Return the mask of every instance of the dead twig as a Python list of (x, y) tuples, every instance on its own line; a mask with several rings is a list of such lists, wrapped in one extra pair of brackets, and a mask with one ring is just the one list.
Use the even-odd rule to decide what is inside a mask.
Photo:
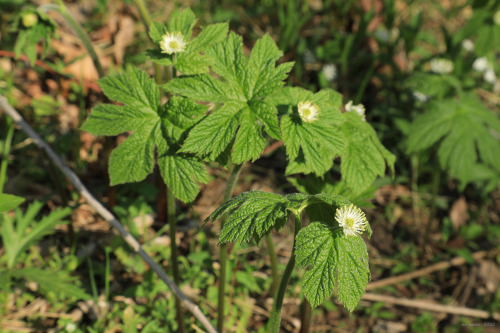
[(425, 300), (414, 300), (370, 293), (365, 293), (362, 298), (364, 300), (376, 302), (382, 302), (407, 307), (420, 309), (424, 310), (457, 315), (486, 319), (492, 318), (496, 320), (500, 320), (500, 313), (490, 313), (486, 311), (464, 307), (450, 306), (438, 304)]
[[(436, 271), (442, 270), (450, 267), (463, 265), (467, 261), (462, 257), (456, 257), (450, 260), (443, 261), (421, 269), (409, 273), (380, 280), (372, 282), (368, 284), (366, 290), (371, 290), (395, 284), (401, 282), (409, 280), (422, 276), (427, 275)], [(473, 254), (472, 256), (476, 261), (484, 257), (489, 253), (486, 251), (480, 251)]]
[(22, 117), (8, 102), (1, 94), (0, 97), (0, 109), (3, 109), (26, 134), (33, 139), (33, 142), (40, 148), (44, 150), (53, 162), (63, 173), (78, 191), (81, 196), (107, 221), (118, 231), (127, 243), (136, 253), (140, 255), (143, 259), (166, 284), (181, 301), (182, 305), (192, 313), (202, 324), (208, 332), (217, 333), (217, 331), (210, 322), (208, 318), (202, 313), (199, 307), (190, 300), (166, 274), (163, 270), (144, 250), (136, 239), (129, 233), (125, 230), (120, 221), (117, 220), (110, 211), (105, 208), (88, 190), (74, 172), (68, 167), (64, 163), (61, 159), (41, 137), (26, 123)]

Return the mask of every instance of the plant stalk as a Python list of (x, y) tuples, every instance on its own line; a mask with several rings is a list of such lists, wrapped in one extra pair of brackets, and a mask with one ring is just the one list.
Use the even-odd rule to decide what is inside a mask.
[(12, 119), (7, 117), (5, 123), (7, 127), (7, 134), (5, 138), (4, 146), (2, 152), (2, 159), (0, 167), (0, 193), (3, 193), (4, 186), (6, 182), (7, 178), (7, 173), (8, 159), (10, 152), (12, 141), (14, 130), (14, 125)]
[(431, 231), (434, 218), (436, 214), (437, 208), (436, 201), (439, 189), (439, 185), (440, 181), (441, 173), (439, 166), (436, 166), (436, 167), (433, 172), (432, 186), (431, 189), (432, 190), (431, 197), (431, 204), (428, 223), (427, 222), (424, 239), (424, 243), (422, 244), (427, 244), (429, 240), (430, 231)]
[[(220, 270), (218, 292), (218, 307), (217, 328), (220, 333), (224, 333), (224, 326), (225, 318), (224, 314), (225, 304), (225, 295), (227, 263), (227, 244), (221, 244), (220, 249)], [(226, 187), (223, 200), (225, 202), (231, 199), (232, 195), (238, 179), (241, 170), (242, 164), (237, 164), (232, 166), (229, 178)], [(222, 229), (228, 217), (225, 213), (221, 218), (220, 223), (220, 227), (222, 231)]]
[(98, 73), (99, 78), (103, 78), (105, 75), (102, 65), (93, 46), (89, 36), (78, 23), (70, 13), (62, 1), (58, 0), (58, 5), (48, 4), (40, 6), (39, 9), (45, 11), (52, 10), (58, 12), (66, 21), (77, 35), (82, 42), (84, 46), (89, 54), (93, 62)]
[(304, 297), (301, 304), (301, 315), (301, 322), (300, 333), (309, 333), (310, 331), (310, 326), (312, 319), (312, 309), (310, 304), (305, 297)]
[[(171, 259), (172, 269), (173, 273), (174, 281), (177, 285), (180, 285), (180, 275), (179, 271), (177, 251), (176, 238), (176, 226), (175, 197), (172, 192), (167, 187), (167, 202), (168, 220), (170, 237)], [(177, 321), (179, 326), (178, 331), (182, 333), (185, 332), (184, 322), (184, 318), (180, 299), (176, 295), (175, 299), (176, 313)]]
[(269, 332), (274, 333), (279, 333), (280, 324), (281, 318), (281, 314), (285, 292), (290, 277), (295, 266), (295, 249), (296, 237), (301, 227), (301, 213), (299, 212), (294, 213), (295, 221), (294, 240), (293, 244), (292, 253), (286, 267), (281, 280), (274, 302), (271, 314), (270, 328)]
[(272, 239), (271, 234), (269, 234), (265, 236), (265, 238), (269, 255), (270, 259), (271, 268), (272, 282), (272, 288), (271, 292), (274, 296), (278, 289), (280, 281), (279, 282), (278, 268), (277, 261), (277, 257)]
[[(147, 30), (148, 30), (152, 23), (152, 21), (151, 17), (143, 0), (134, 0), (134, 2), (140, 12), (141, 18), (146, 29)], [(162, 81), (162, 72), (160, 64), (154, 63), (155, 75), (155, 79), (156, 83), (160, 84)]]

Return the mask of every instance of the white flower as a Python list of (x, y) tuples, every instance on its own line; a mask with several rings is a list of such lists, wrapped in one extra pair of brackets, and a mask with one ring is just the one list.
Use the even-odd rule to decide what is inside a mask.
[(68, 323), (66, 326), (66, 328), (65, 326), (67, 332), (74, 332), (77, 328), (75, 324), (71, 322), (72, 323)]
[(493, 68), (488, 68), (484, 74), (483, 77), (485, 81), (491, 84), (495, 84), (496, 80), (496, 75)]
[(439, 74), (448, 74), (452, 72), (454, 67), (454, 66), (453, 62), (447, 59), (441, 58), (435, 58), (430, 61), (431, 72), (432, 71)]
[(299, 102), (298, 105), (298, 110), (300, 117), (303, 121), (307, 123), (311, 123), (317, 120), (320, 112), (319, 108), (317, 105), (310, 101), (305, 101), (307, 102)]
[(309, 49), (306, 49), (303, 55), (303, 59), (304, 63), (309, 64), (314, 64), (318, 62), (316, 55)]
[(361, 116), (363, 121), (366, 121), (365, 112), (365, 108), (363, 104), (353, 105), (353, 103), (351, 99), (345, 106), (345, 111), (348, 112), (354, 111), (355, 112), (360, 116)]
[(185, 43), (184, 38), (180, 32), (175, 32), (173, 33), (166, 33), (166, 34), (162, 36), (162, 39), (160, 43), (160, 47), (162, 51), (162, 53), (166, 53), (169, 54), (183, 52), (186, 46), (186, 41)]
[(416, 100), (423, 103), (424, 101), (425, 103), (428, 99), (428, 96), (424, 94), (419, 91), (413, 91), (413, 96), (415, 99)]
[(365, 215), (360, 209), (351, 204), (350, 206), (345, 206), (341, 208), (336, 210), (335, 218), (339, 224), (339, 226), (343, 228), (344, 234), (347, 236), (355, 236), (362, 233), (366, 229), (367, 221)]
[(493, 21), (494, 21), (496, 25), (500, 25), (500, 10), (498, 10), (498, 12), (497, 10), (493, 16)]
[(332, 64), (326, 64), (322, 67), (322, 71), (327, 81), (332, 82), (337, 78), (337, 69), (336, 65)]
[(486, 57), (481, 57), (479, 58), (478, 58), (474, 61), (472, 66), (474, 70), (478, 71), (479, 72), (486, 72), (490, 67), (490, 65)]
[(395, 28), (393, 28), (389, 30), (388, 29), (384, 27), (379, 27), (375, 32), (375, 37), (379, 40), (386, 43), (389, 42), (395, 42), (399, 35), (399, 29)]
[(466, 39), (462, 41), (462, 46), (466, 51), (471, 52), (474, 50), (474, 44), (470, 39)]

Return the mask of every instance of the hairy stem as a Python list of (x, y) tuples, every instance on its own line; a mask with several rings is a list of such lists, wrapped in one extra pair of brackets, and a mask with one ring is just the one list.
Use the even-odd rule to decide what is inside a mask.
[(40, 6), (39, 9), (45, 11), (52, 10), (58, 12), (66, 21), (77, 35), (83, 44), (90, 56), (92, 60), (100, 78), (104, 77), (105, 73), (96, 52), (88, 35), (69, 12), (66, 7), (62, 1), (58, 1), (59, 5), (55, 5), (49, 4)]
[(427, 244), (429, 240), (430, 232), (432, 228), (432, 225), (437, 209), (436, 201), (439, 189), (439, 185), (440, 181), (441, 173), (439, 166), (436, 166), (433, 172), (431, 192), (431, 197), (430, 210), (428, 222), (426, 226), (424, 240), (423, 244)]
[(273, 295), (277, 292), (279, 284), (279, 277), (278, 272), (277, 257), (272, 239), (271, 234), (269, 234), (265, 236), (265, 238), (269, 255), (270, 259), (271, 268), (272, 282), (272, 295)]
[[(220, 249), (220, 270), (218, 290), (218, 307), (217, 328), (220, 333), (224, 333), (224, 326), (225, 318), (224, 314), (225, 302), (225, 296), (227, 261), (227, 244), (221, 244)], [(231, 198), (241, 170), (242, 164), (238, 164), (232, 166), (229, 178), (226, 187), (223, 200), (226, 202)], [(221, 231), (228, 217), (226, 213), (225, 215), (221, 217), (220, 225)]]
[[(140, 12), (141, 18), (146, 29), (147, 31), (152, 24), (152, 20), (144, 2), (145, 1), (139, 0), (134, 0), (134, 2)], [(163, 78), (161, 66), (158, 64), (154, 63), (155, 75), (155, 80), (158, 84), (162, 83), (162, 76)]]
[(5, 138), (4, 145), (2, 152), (2, 159), (0, 169), (0, 193), (3, 193), (4, 186), (6, 182), (7, 178), (7, 173), (8, 159), (10, 152), (11, 146), (14, 130), (14, 126), (12, 121), (10, 118), (6, 118), (5, 124), (7, 127), (7, 134)]
[(305, 297), (304, 297), (301, 304), (301, 310), (300, 308), (301, 315), (301, 322), (300, 333), (309, 333), (310, 331), (310, 326), (312, 319), (312, 309), (310, 304)]
[[(167, 187), (167, 200), (168, 220), (170, 236), (171, 260), (174, 281), (178, 286), (180, 283), (180, 275), (179, 271), (177, 251), (176, 238), (176, 226), (175, 197), (172, 192)], [(179, 297), (176, 296), (175, 300), (177, 321), (179, 326), (179, 332), (185, 332), (184, 323), (184, 318), (181, 303)]]
[(293, 244), (292, 253), (286, 267), (281, 280), (278, 291), (277, 291), (273, 306), (271, 313), (271, 317), (270, 326), (269, 332), (274, 333), (278, 333), (280, 328), (281, 314), (283, 303), (285, 293), (288, 282), (292, 272), (295, 266), (295, 249), (296, 237), (301, 227), (301, 213), (299, 212), (294, 213), (295, 221), (294, 240)]

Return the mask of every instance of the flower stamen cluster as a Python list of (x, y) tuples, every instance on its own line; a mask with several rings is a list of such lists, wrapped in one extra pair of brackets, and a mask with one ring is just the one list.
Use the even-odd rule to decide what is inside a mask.
[(184, 51), (186, 46), (186, 41), (185, 43), (184, 38), (180, 32), (175, 32), (171, 33), (167, 33), (162, 36), (162, 39), (160, 43), (160, 47), (162, 51), (162, 53), (166, 53), (170, 55), (174, 53), (179, 53)]
[(319, 106), (310, 101), (305, 101), (307, 102), (299, 102), (298, 105), (298, 112), (302, 121), (307, 123), (311, 123), (317, 120), (320, 112)]
[(355, 236), (362, 233), (366, 229), (367, 221), (365, 215), (362, 210), (352, 204), (349, 206), (345, 206), (341, 208), (336, 210), (335, 218), (339, 224), (339, 226), (343, 228), (344, 234), (347, 236)]

